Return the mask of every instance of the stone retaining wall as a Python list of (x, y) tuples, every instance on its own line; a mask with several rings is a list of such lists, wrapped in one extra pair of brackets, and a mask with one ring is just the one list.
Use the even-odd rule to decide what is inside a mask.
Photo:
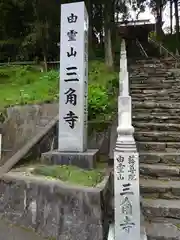
[(14, 153), (21, 149), (24, 144), (25, 144), (41, 131), (57, 114), (58, 112), (58, 104), (44, 104), (42, 105), (35, 105), (17, 106), (7, 109), (7, 118), (3, 124), (2, 133), (2, 146), (3, 152), (2, 156), (3, 160), (6, 160), (14, 155)]
[[(2, 159), (1, 161), (2, 163), (9, 159), (27, 143), (33, 138), (45, 129), (45, 128), (58, 114), (58, 104), (43, 104), (41, 105), (36, 105), (16, 106), (8, 109), (7, 114), (8, 116), (2, 127)], [(104, 124), (105, 129), (97, 132), (96, 129), (98, 123), (94, 122), (87, 125), (91, 131), (89, 134), (88, 145), (88, 149), (100, 149), (101, 154), (107, 155), (109, 151), (109, 137), (110, 131), (109, 133), (108, 123)], [(57, 123), (56, 130), (54, 138), (55, 142), (53, 147), (57, 148), (58, 126), (58, 121)], [(43, 149), (41, 146), (42, 153), (48, 151), (47, 147)]]
[(0, 201), (0, 215), (8, 220), (12, 223), (27, 228), (31, 228), (42, 236), (60, 240), (103, 240), (106, 228), (107, 228), (105, 216), (106, 212), (106, 204), (109, 200), (109, 177), (106, 177), (102, 183), (95, 188), (73, 186), (56, 180), (48, 180), (41, 177), (25, 176), (21, 173), (15, 172), (10, 172), (4, 176), (0, 182), (0, 190), (1, 194)]

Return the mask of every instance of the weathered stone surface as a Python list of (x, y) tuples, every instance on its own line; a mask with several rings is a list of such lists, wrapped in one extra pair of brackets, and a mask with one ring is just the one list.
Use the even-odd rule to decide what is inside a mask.
[(180, 168), (176, 166), (171, 166), (160, 164), (142, 164), (141, 162), (140, 167), (140, 172), (142, 175), (146, 175), (159, 177), (168, 176), (180, 176)]
[(179, 228), (168, 220), (168, 221), (163, 220), (160, 222), (156, 221), (150, 222), (145, 222), (146, 233), (148, 238), (148, 240), (179, 240), (180, 238), (180, 232)]
[(180, 219), (180, 200), (174, 200), (156, 199), (143, 199), (142, 203), (143, 211), (145, 218), (152, 220), (154, 217), (170, 217)]
[[(142, 89), (140, 90), (144, 89), (153, 90), (158, 90), (158, 91), (162, 89), (162, 86), (159, 84), (154, 85), (152, 84), (147, 85), (149, 84), (141, 84), (133, 83), (135, 84), (131, 84), (130, 89)], [(164, 89), (168, 89), (168, 88), (172, 87), (171, 83), (164, 83), (163, 86)]]
[(162, 163), (171, 164), (171, 163), (175, 164), (179, 164), (180, 162), (180, 154), (179, 149), (172, 148), (168, 148), (166, 149), (167, 153), (168, 154), (164, 154), (164, 156), (161, 156), (161, 161)]
[[(152, 90), (147, 89), (143, 90), (139, 89), (135, 90), (137, 89), (132, 89), (131, 91), (133, 99), (134, 97), (138, 98), (138, 96), (141, 97), (153, 97), (151, 101), (156, 101), (156, 97), (169, 97), (173, 100), (174, 99), (170, 97), (180, 97), (179, 96), (179, 88), (175, 88), (171, 89), (167, 88), (169, 89), (162, 89), (158, 91), (158, 95), (157, 92), (157, 91), (152, 89)], [(166, 100), (165, 102), (167, 102)]]
[(167, 142), (166, 145), (168, 149), (180, 149), (180, 142)]
[(26, 160), (26, 156), (32, 159), (36, 159), (40, 157), (41, 153), (42, 152), (50, 150), (52, 148), (56, 147), (57, 139), (56, 135), (57, 131), (56, 128), (56, 124), (59, 118), (55, 118), (48, 124), (38, 133), (33, 137), (27, 143), (25, 142), (21, 149), (16, 152), (15, 151), (13, 156), (7, 159), (2, 159), (0, 163), (0, 177), (2, 177), (4, 173), (8, 172), (10, 169), (22, 159)]
[(48, 180), (44, 178), (38, 177), (25, 176), (17, 172), (11, 172), (6, 174), (0, 182), (0, 191), (2, 194), (0, 200), (0, 214), (13, 223), (22, 226), (33, 229), (44, 237), (52, 237), (58, 240), (78, 240), (95, 239), (99, 240), (103, 239), (103, 224), (102, 219), (105, 219), (105, 201), (109, 201), (107, 194), (108, 190), (108, 177), (99, 185), (95, 188), (81, 187), (67, 184), (54, 180)]
[(167, 112), (166, 115), (162, 115), (157, 113), (158, 114), (149, 114), (145, 112), (143, 113), (139, 113), (141, 114), (135, 113), (137, 114), (133, 113), (133, 123), (136, 122), (137, 122), (141, 121), (145, 123), (148, 122), (155, 122), (155, 123), (157, 122), (162, 123), (160, 122), (165, 123), (177, 123), (177, 125), (180, 121), (180, 116), (176, 115), (175, 116), (171, 115), (167, 115)]
[[(135, 134), (134, 134), (140, 156), (140, 174), (143, 176), (140, 183), (141, 195), (146, 198), (143, 203), (144, 211), (146, 217), (152, 220), (156, 217), (162, 216), (167, 217), (180, 218), (180, 186), (179, 182), (180, 172), (180, 168), (178, 164), (180, 163), (180, 129), (179, 125), (180, 119), (180, 105), (179, 101), (180, 97), (180, 83), (178, 75), (170, 69), (174, 63), (170, 63), (160, 59), (157, 65), (153, 58), (150, 60), (138, 61), (138, 64), (134, 65), (131, 69), (130, 79), (131, 83), (131, 93), (133, 104), (132, 114), (133, 116), (133, 125), (135, 128)], [(171, 226), (168, 233), (158, 232), (158, 228), (148, 234), (149, 239), (155, 240), (176, 239), (180, 239), (180, 233), (176, 234), (177, 228), (171, 232)]]
[(156, 96), (160, 95), (164, 95), (164, 92), (169, 93), (169, 94), (176, 93), (178, 94), (179, 92), (179, 88), (175, 88), (165, 89), (162, 88), (162, 89), (158, 91), (158, 94), (157, 93), (157, 91), (152, 89), (151, 90), (147, 89), (131, 89), (131, 94), (133, 98), (134, 93), (136, 97), (137, 94), (146, 94), (146, 96), (155, 95), (156, 92)]
[(140, 162), (143, 163), (148, 163), (152, 164), (157, 163), (164, 163), (172, 165), (180, 163), (180, 155), (179, 150), (178, 150), (174, 148), (170, 150), (170, 148), (166, 148), (165, 151), (162, 152), (158, 151), (147, 151), (149, 150), (142, 152), (144, 151), (140, 151)]
[(13, 224), (9, 224), (6, 220), (5, 222), (4, 219), (0, 219), (0, 240), (45, 240), (45, 239), (39, 236), (39, 235), (28, 229), (29, 230), (20, 227), (18, 226), (13, 226)]
[[(170, 101), (171, 99), (171, 97), (167, 95), (168, 96), (159, 96), (161, 97), (157, 96), (156, 97), (152, 96), (148, 96), (146, 97), (142, 96), (136, 97), (132, 97), (132, 101), (142, 101), (140, 102), (145, 101), (150, 101), (155, 99), (157, 101)], [(175, 102), (179, 102), (179, 96), (173, 96), (173, 101)]]
[(166, 101), (168, 102), (152, 101), (146, 101), (144, 102), (133, 102), (133, 106), (145, 109), (154, 108), (170, 109), (172, 108), (176, 109), (180, 109), (180, 103), (172, 102), (170, 102)]
[[(42, 105), (38, 105), (18, 106), (8, 109), (8, 116), (6, 120), (3, 124), (2, 137), (2, 157), (0, 163), (1, 168), (0, 169), (0, 175), (5, 172), (9, 171), (13, 165), (17, 163), (20, 159), (25, 158), (28, 154), (28, 156), (36, 159), (40, 157), (41, 153), (49, 151), (57, 148), (58, 142), (58, 130), (57, 126), (58, 120), (58, 115), (54, 116), (58, 111), (58, 104), (44, 104)], [(109, 154), (109, 135), (110, 133), (109, 128), (110, 122), (104, 123), (103, 121), (103, 127), (104, 127), (102, 131), (95, 131), (98, 124), (102, 126), (102, 122), (88, 122), (88, 126), (90, 130), (88, 138), (88, 148), (92, 150), (94, 148), (99, 149), (100, 154)]]
[(8, 158), (12, 157), (14, 153), (18, 151), (21, 147), (36, 135), (40, 132), (41, 132), (43, 127), (47, 126), (50, 121), (54, 118), (55, 118), (58, 113), (58, 104), (45, 104), (41, 105), (16, 106), (8, 109), (7, 112), (8, 117), (7, 118), (3, 124), (3, 129), (2, 148), (6, 150), (6, 149), (11, 151), (4, 151), (2, 156), (3, 160), (7, 160)]
[(160, 195), (157, 191), (157, 193), (143, 193), (142, 191), (141, 196), (144, 198), (156, 199), (160, 197)]
[[(147, 238), (145, 228), (144, 217), (143, 219), (142, 213), (140, 217), (141, 222), (140, 231), (140, 240), (147, 240)], [(111, 240), (115, 239), (114, 233), (115, 235), (114, 228), (114, 223), (112, 223), (111, 225), (110, 223), (108, 235), (108, 239)]]
[(162, 132), (155, 131), (151, 132), (138, 131), (140, 132), (135, 132), (135, 139), (138, 141), (156, 141), (161, 142), (165, 141), (174, 142), (180, 142), (180, 132), (169, 132), (171, 131), (167, 132), (163, 131), (165, 132), (160, 131)]
[[(166, 181), (150, 179), (145, 179), (141, 178), (140, 181), (140, 186), (141, 194), (143, 194), (143, 196), (150, 197), (150, 196), (157, 198), (170, 199), (180, 199), (180, 186), (179, 181), (171, 181), (173, 180)], [(156, 193), (156, 197), (155, 197), (154, 193), (155, 195)], [(154, 195), (151, 195), (149, 194), (153, 194)]]
[(139, 157), (140, 155), (139, 161), (140, 159), (140, 163), (150, 163), (148, 164), (154, 163), (152, 164), (157, 163), (159, 163), (161, 160), (161, 155), (157, 153), (153, 152), (140, 152), (139, 155), (140, 153)]
[(142, 114), (144, 113), (152, 115), (171, 116), (169, 115), (178, 116), (180, 115), (180, 109), (172, 108), (167, 109), (157, 108), (148, 109), (138, 108), (134, 108), (133, 111), (133, 115)]
[(99, 150), (97, 149), (87, 149), (87, 151), (80, 153), (82, 152), (60, 152), (56, 150), (47, 152), (42, 154), (41, 157), (41, 161), (43, 164), (58, 165), (72, 165), (80, 167), (86, 169), (92, 169), (96, 166), (99, 155)]
[(166, 147), (166, 143), (162, 142), (137, 142), (137, 146), (138, 150), (143, 152), (148, 151), (165, 151)]
[(153, 123), (149, 122), (149, 123), (138, 122), (134, 122), (133, 125), (134, 126), (136, 131), (180, 131), (180, 126), (179, 124), (171, 123)]
[(167, 77), (160, 76), (162, 77), (152, 77), (151, 75), (147, 77), (142, 78), (144, 77), (143, 76), (139, 78), (138, 76), (130, 77), (130, 80), (131, 84), (149, 84), (154, 85), (161, 84), (161, 87), (163, 83), (171, 83), (172, 85), (176, 83), (179, 83), (179, 79), (176, 79), (175, 76), (169, 77), (169, 75), (167, 79)]

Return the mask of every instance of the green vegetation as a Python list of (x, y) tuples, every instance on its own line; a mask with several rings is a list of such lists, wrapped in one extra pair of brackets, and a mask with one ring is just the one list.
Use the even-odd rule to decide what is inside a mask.
[(150, 35), (150, 37), (160, 43), (172, 53), (176, 54), (176, 50), (179, 49), (180, 49), (180, 42), (176, 40), (178, 39), (177, 38), (176, 34), (167, 34), (163, 36), (158, 36), (155, 32), (151, 32)]
[(2, 108), (14, 105), (22, 105), (27, 104), (47, 102), (52, 101), (57, 99), (58, 85), (58, 72), (50, 71), (46, 73), (42, 73), (36, 69), (32, 67), (28, 66), (10, 66), (6, 67), (0, 68), (0, 107)]
[(178, 40), (177, 42), (177, 38), (176, 34), (172, 34), (172, 35), (170, 34), (169, 34), (165, 35), (165, 36), (162, 42), (163, 42), (164, 46), (173, 53), (175, 54), (176, 53), (176, 49), (180, 49), (180, 43)]
[[(58, 71), (53, 70), (46, 72), (40, 72), (37, 67), (25, 66), (9, 66), (5, 67), (0, 67), (0, 108), (2, 113), (4, 108), (15, 105), (34, 104), (38, 104), (57, 101), (59, 96), (59, 75)], [(89, 65), (89, 97), (88, 101), (89, 105), (89, 119), (95, 119), (96, 117), (109, 119), (112, 114), (115, 110), (116, 102), (115, 102), (118, 83), (118, 74), (107, 69), (104, 63), (100, 61), (92, 61)]]
[(102, 181), (105, 174), (105, 173), (104, 169), (100, 168), (88, 171), (71, 165), (67, 166), (55, 165), (51, 166), (41, 165), (43, 166), (38, 166), (33, 169), (31, 173), (35, 175), (41, 175), (51, 179), (58, 179), (62, 181), (80, 185), (91, 187), (93, 187), (95, 186)]

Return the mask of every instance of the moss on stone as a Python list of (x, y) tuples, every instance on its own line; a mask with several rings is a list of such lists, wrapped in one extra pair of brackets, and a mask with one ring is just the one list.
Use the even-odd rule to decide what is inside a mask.
[(176, 224), (175, 225), (179, 230), (180, 228), (180, 223), (178, 223)]
[(104, 164), (98, 164), (98, 168), (97, 168), (93, 170), (84, 170), (80, 168), (74, 166), (68, 165), (70, 166), (62, 165), (52, 165), (54, 166), (42, 165), (36, 166), (33, 168), (31, 168), (31, 173), (35, 175), (40, 175), (50, 179), (58, 179), (62, 181), (71, 183), (90, 187), (94, 187), (95, 186), (102, 181), (105, 175), (105, 171)]

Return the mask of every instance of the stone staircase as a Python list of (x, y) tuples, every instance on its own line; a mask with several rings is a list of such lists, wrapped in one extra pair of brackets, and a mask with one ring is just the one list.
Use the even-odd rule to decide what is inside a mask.
[(142, 208), (145, 219), (145, 223), (148, 239), (155, 240), (174, 240), (180, 239), (180, 79), (178, 76), (178, 71), (173, 71), (174, 60), (171, 59), (167, 60), (147, 59), (137, 61), (129, 67), (130, 77), (130, 85), (133, 107), (133, 125), (135, 128), (135, 137), (140, 155), (140, 187), (142, 199)]

